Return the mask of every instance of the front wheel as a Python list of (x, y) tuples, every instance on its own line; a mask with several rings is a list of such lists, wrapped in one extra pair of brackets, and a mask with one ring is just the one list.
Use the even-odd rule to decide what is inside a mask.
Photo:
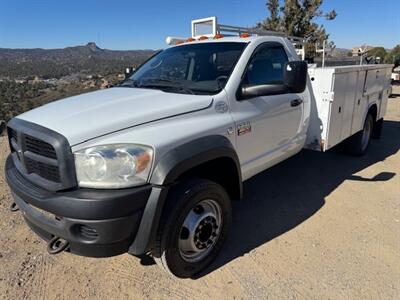
[(227, 236), (231, 222), (231, 205), (229, 197), (225, 190), (218, 184), (207, 180), (199, 179), (194, 179), (182, 183), (175, 187), (168, 197), (166, 207), (163, 213), (153, 256), (158, 265), (171, 274), (180, 278), (186, 278), (191, 277), (205, 268), (213, 261), (218, 254)]

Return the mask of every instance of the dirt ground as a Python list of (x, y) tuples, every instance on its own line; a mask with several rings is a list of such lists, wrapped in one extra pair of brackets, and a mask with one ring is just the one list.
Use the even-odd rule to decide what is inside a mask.
[[(234, 224), (230, 239), (217, 261), (197, 279), (179, 280), (171, 278), (154, 265), (146, 265), (152, 261), (140, 260), (127, 254), (108, 259), (94, 259), (75, 256), (65, 253), (51, 257), (46, 251), (46, 245), (27, 228), (20, 213), (10, 213), (8, 208), (12, 200), (1, 170), (0, 175), (0, 297), (7, 299), (76, 299), (80, 298), (101, 299), (139, 298), (172, 299), (250, 299), (400, 299), (400, 88), (397, 97), (390, 99), (382, 137), (380, 141), (373, 141), (369, 153), (363, 158), (349, 157), (339, 153), (320, 153), (305, 151), (245, 183), (245, 200), (234, 204)], [(0, 146), (0, 167), (2, 170), (8, 149), (4, 139)]]

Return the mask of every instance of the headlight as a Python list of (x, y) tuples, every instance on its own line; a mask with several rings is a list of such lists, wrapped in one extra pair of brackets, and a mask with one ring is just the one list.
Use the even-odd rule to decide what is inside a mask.
[(77, 178), (80, 187), (107, 189), (114, 189), (131, 187), (143, 184), (147, 181), (149, 174), (153, 157), (153, 152), (152, 148), (146, 146), (130, 144), (115, 144), (109, 145), (97, 146), (81, 150), (74, 153)]

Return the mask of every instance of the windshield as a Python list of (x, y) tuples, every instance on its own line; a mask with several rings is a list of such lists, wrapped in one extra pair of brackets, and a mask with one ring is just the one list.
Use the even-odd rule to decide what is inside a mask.
[(246, 44), (234, 42), (221, 42), (217, 43), (191, 44), (170, 48), (159, 53), (144, 64), (129, 78), (119, 86), (160, 89), (166, 92), (198, 94), (215, 94), (219, 92), (224, 88), (227, 81)]

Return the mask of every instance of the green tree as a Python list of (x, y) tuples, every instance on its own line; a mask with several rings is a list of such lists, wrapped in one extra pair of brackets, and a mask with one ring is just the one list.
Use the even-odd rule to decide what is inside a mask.
[(387, 54), (387, 51), (382, 47), (376, 47), (368, 51), (368, 56), (374, 56), (375, 58), (380, 57), (382, 63), (384, 61)]
[(267, 8), (270, 12), (270, 16), (265, 20), (261, 23), (258, 24), (258, 27), (260, 27), (266, 30), (278, 31), (282, 31), (282, 27), (280, 15), (280, 9), (279, 0), (269, 0), (266, 4)]
[[(282, 31), (289, 35), (294, 36), (303, 37), (306, 43), (306, 56), (311, 57), (315, 56), (315, 43), (320, 43), (321, 45), (323, 41), (328, 40), (329, 36), (326, 31), (323, 25), (317, 24), (316, 21), (319, 17), (323, 17), (327, 20), (332, 20), (336, 18), (337, 14), (335, 10), (330, 11), (326, 13), (321, 10), (321, 7), (323, 0), (284, 0), (282, 7), (279, 0), (268, 0), (266, 5), (269, 12), (269, 16), (264, 21), (257, 24), (259, 28), (267, 30)], [(329, 42), (329, 46), (333, 47), (333, 42)]]
[(386, 54), (385, 59), (385, 63), (387, 63), (391, 64), (395, 63), (395, 62), (400, 60), (400, 44), (396, 46), (391, 50), (391, 51)]

